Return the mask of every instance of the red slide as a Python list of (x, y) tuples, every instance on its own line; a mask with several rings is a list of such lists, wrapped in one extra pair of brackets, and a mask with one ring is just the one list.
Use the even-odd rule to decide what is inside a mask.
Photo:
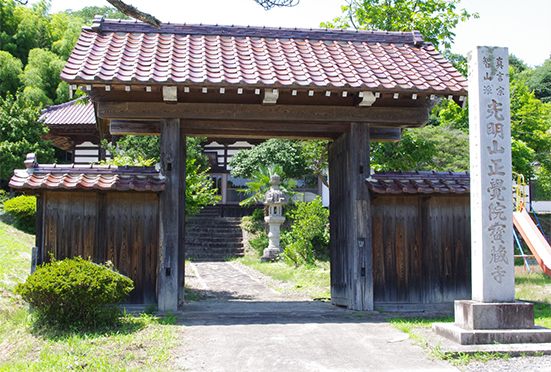
[(551, 276), (551, 247), (529, 215), (524, 208), (519, 212), (513, 212), (513, 219), (514, 225), (517, 229), (533, 254), (546, 275)]

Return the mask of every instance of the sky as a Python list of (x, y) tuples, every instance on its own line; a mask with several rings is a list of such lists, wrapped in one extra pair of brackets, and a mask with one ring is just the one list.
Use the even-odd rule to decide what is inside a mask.
[[(531, 67), (541, 66), (546, 59), (551, 58), (551, 0), (462, 0), (458, 7), (465, 8), (469, 13), (478, 12), (481, 17), (459, 24), (455, 31), (456, 35), (452, 51), (465, 55), (477, 45), (488, 46), (508, 47), (510, 53), (521, 59)], [(318, 28), (321, 22), (328, 21), (342, 14), (341, 6), (345, 4), (345, 0), (301, 0), (297, 6), (289, 8), (276, 8), (266, 11), (252, 0), (125, 0), (145, 12), (151, 13), (163, 22), (197, 24), (201, 23), (206, 24), (281, 27)], [(109, 5), (106, 0), (51, 0), (51, 13), (69, 9), (76, 10), (86, 6), (102, 6)]]

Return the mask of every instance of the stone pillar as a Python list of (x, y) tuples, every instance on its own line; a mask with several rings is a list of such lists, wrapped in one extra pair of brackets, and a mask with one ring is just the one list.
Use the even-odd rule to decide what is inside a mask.
[(474, 301), (485, 302), (510, 302), (515, 300), (513, 226), (512, 172), (508, 56), (507, 48), (478, 47), (469, 57), (470, 62), (469, 73), (469, 102), (471, 191), (472, 281), (472, 297)]
[(472, 277), (472, 301), (455, 301), (455, 324), (434, 324), (433, 329), (439, 334), (462, 344), (478, 344), (532, 342), (540, 342), (551, 337), (551, 332), (538, 333), (534, 329), (534, 319), (533, 304), (515, 302), (513, 226), (512, 171), (508, 52), (507, 48), (487, 47), (477, 47), (469, 56), (469, 92), (471, 223)]

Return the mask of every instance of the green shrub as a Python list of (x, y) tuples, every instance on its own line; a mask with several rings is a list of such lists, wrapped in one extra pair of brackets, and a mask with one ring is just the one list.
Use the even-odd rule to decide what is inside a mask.
[(249, 241), (249, 243), (252, 249), (261, 255), (263, 254), (264, 249), (268, 247), (269, 243), (269, 240), (267, 235), (266, 232), (260, 232), (259, 235)]
[(296, 203), (296, 209), (287, 214), (292, 220), (291, 229), (285, 237), (287, 244), (284, 251), (285, 260), (290, 264), (297, 266), (304, 264), (313, 264), (315, 260), (314, 242), (325, 245), (328, 244), (329, 234), (329, 211), (324, 207), (319, 196), (311, 202), (302, 202), (300, 201)]
[(22, 195), (5, 201), (3, 207), (6, 212), (7, 213), (15, 218), (17, 227), (22, 230), (33, 235), (35, 233), (36, 225), (36, 197), (32, 196), (26, 196)]
[(29, 276), (25, 283), (19, 284), (16, 288), (16, 292), (21, 295), (23, 299), (32, 305), (35, 313), (37, 325), (45, 325), (55, 327), (73, 327), (77, 329), (93, 329), (114, 324), (120, 315), (120, 311), (116, 304), (122, 302), (134, 287), (132, 280), (114, 271), (108, 266), (96, 264), (78, 257), (73, 259), (66, 259), (59, 261), (54, 260), (37, 268), (36, 272)]

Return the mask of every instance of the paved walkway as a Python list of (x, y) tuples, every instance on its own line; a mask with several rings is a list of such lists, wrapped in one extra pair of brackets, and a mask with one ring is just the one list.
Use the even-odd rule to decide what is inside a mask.
[(208, 300), (187, 304), (180, 323), (186, 326), (183, 333), (184, 343), (177, 351), (176, 365), (186, 371), (230, 372), (237, 371), (273, 372), (388, 371), (459, 371), (445, 362), (431, 359), (403, 333), (385, 321), (381, 315), (352, 312), (323, 302), (304, 301), (285, 297), (263, 284), (256, 273), (237, 263), (196, 263), (191, 266), (194, 275), (185, 277), (190, 284), (204, 293)]

